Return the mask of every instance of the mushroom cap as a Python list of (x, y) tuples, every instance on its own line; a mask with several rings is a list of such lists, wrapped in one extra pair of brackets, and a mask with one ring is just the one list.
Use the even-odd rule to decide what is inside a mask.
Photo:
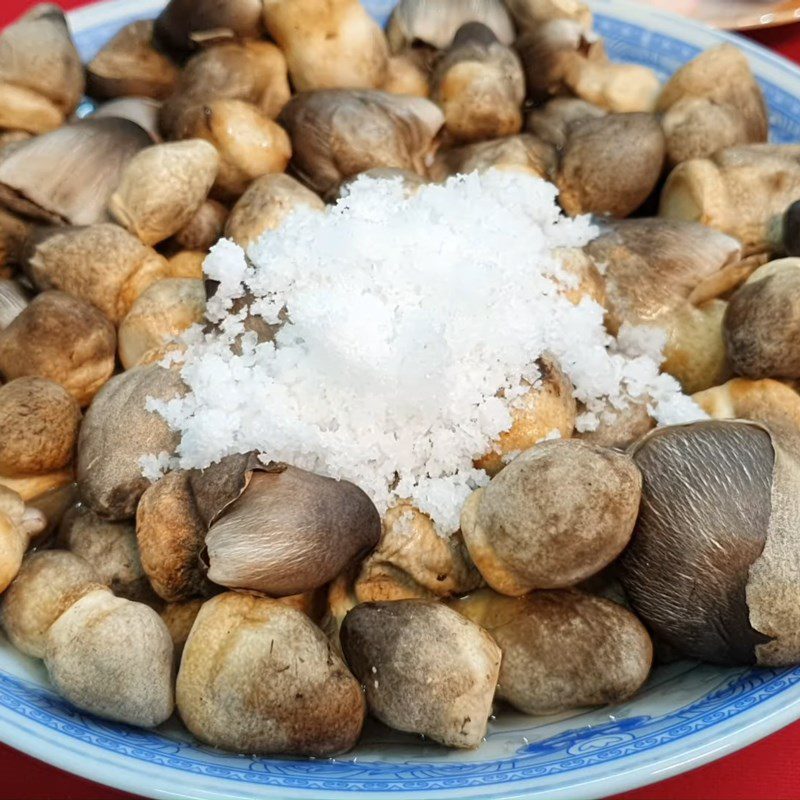
[(167, 263), (167, 278), (181, 279), (204, 280), (203, 266), (207, 253), (200, 251), (180, 251), (172, 256)]
[[(19, 264), (27, 237), (30, 233), (31, 225), (29, 221), (21, 219), (0, 207), (0, 264), (4, 265), (6, 269), (11, 265)], [(4, 308), (0, 320), (0, 327), (5, 327), (10, 321)], [(4, 276), (3, 281), (9, 280), (8, 276)]]
[(39, 134), (56, 130), (64, 121), (64, 116), (54, 104), (38, 93), (26, 88), (5, 83), (0, 83), (0, 125), (4, 128), (17, 128), (32, 134)]
[(81, 415), (77, 402), (63, 387), (51, 381), (35, 377), (27, 377), (11, 381), (0, 388), (0, 430), (4, 431), (0, 445), (0, 473), (10, 475), (25, 473), (39, 474), (64, 468), (71, 462), (77, 438)]
[(593, 431), (576, 433), (576, 437), (602, 447), (625, 449), (650, 431), (656, 424), (648, 409), (649, 398), (645, 397), (634, 400), (632, 398), (624, 409), (608, 409), (600, 414), (598, 427)]
[(168, 630), (173, 643), (175, 664), (179, 665), (184, 647), (197, 616), (205, 601), (201, 598), (166, 604), (160, 613), (161, 618)]
[(31, 376), (37, 376), (61, 384), (81, 406), (88, 405), (94, 395), (113, 373), (115, 365), (116, 337), (114, 327), (102, 313), (85, 301), (59, 291), (45, 291), (35, 297), (31, 302), (0, 335), (0, 371), (9, 380)]
[(142, 496), (136, 511), (136, 532), (142, 565), (156, 594), (169, 602), (179, 602), (198, 595), (207, 595), (211, 588), (205, 578), (205, 569), (200, 557), (205, 544), (206, 527), (197, 512), (187, 472), (175, 471), (168, 474), (147, 489)]
[(587, 30), (591, 30), (593, 21), (592, 13), (588, 6), (579, 0), (503, 0), (506, 6), (518, 28), (522, 31), (537, 27), (544, 23), (554, 19), (569, 19), (577, 21)]
[(151, 98), (145, 97), (128, 96), (113, 99), (103, 103), (89, 116), (96, 118), (105, 118), (109, 117), (126, 119), (142, 127), (148, 134), (153, 142), (161, 142), (161, 137), (158, 120), (161, 103)]
[(763, 422), (768, 426), (791, 427), (800, 428), (800, 395), (792, 388), (778, 381), (769, 379), (755, 380), (736, 378), (724, 384), (694, 394), (692, 399), (713, 419), (745, 419)]
[(45, 663), (53, 686), (60, 695), (78, 708), (105, 718), (143, 727), (154, 727), (169, 719), (174, 707), (173, 684), (173, 645), (168, 629), (157, 613), (146, 605), (115, 597), (106, 589), (99, 589), (86, 594), (67, 608), (50, 627), (46, 637)]
[(179, 439), (159, 414), (147, 410), (148, 398), (168, 400), (185, 391), (179, 373), (154, 365), (134, 368), (112, 378), (97, 395), (86, 413), (78, 441), (77, 475), (82, 499), (97, 513), (114, 521), (134, 518), (139, 498), (151, 482), (142, 474), (141, 457), (173, 452)]
[(556, 182), (560, 192), (560, 201), (566, 212), (572, 216), (584, 213), (606, 214), (624, 218), (641, 206), (654, 189), (661, 175), (665, 157), (665, 138), (655, 115), (644, 113), (625, 114), (609, 114), (603, 117), (586, 119), (573, 123), (569, 129), (567, 142), (562, 153)]
[(383, 82), (378, 88), (390, 93), (404, 95), (411, 95), (426, 98), (430, 96), (430, 86), (429, 82), (430, 72), (424, 55), (420, 56), (418, 49), (409, 49), (394, 55), (390, 56), (387, 62), (386, 76)]
[(567, 141), (569, 127), (572, 123), (585, 119), (602, 117), (606, 115), (607, 111), (583, 99), (572, 97), (555, 97), (542, 106), (534, 108), (527, 116), (526, 123), (526, 130), (540, 139), (559, 149), (563, 148)]
[(485, 736), (500, 667), (501, 651), (489, 634), (445, 605), (428, 600), (401, 600), (393, 602), (359, 604), (346, 615), (341, 631), (341, 641), (346, 660), (364, 687), (370, 713), (394, 729), (421, 734), (446, 746), (471, 749), (478, 747)]
[(223, 4), (212, 0), (171, 0), (156, 19), (154, 32), (157, 40), (170, 48), (181, 51), (191, 50), (199, 45), (220, 40), (258, 38), (264, 34), (261, 13), (263, 4), (258, 0), (232, 0)]
[[(26, 506), (23, 498), (17, 493), (0, 485), (0, 595), (4, 592), (17, 575), (23, 562), (23, 558), (32, 538), (46, 531), (49, 521), (48, 517), (43, 510), (32, 506)], [(50, 510), (46, 503), (45, 509)]]
[(365, 714), (365, 703), (361, 689), (320, 630), (303, 613), (271, 599), (227, 592), (203, 604), (184, 648), (176, 689), (178, 710), (188, 729), (203, 742), (235, 752), (330, 756), (349, 750), (359, 738)]
[(553, 440), (538, 444), (515, 459), (485, 487), (474, 492), (463, 508), (461, 522), (462, 532), (471, 557), (489, 585), (500, 593), (517, 596), (534, 589), (562, 588), (571, 586), (595, 574), (614, 560), (630, 541), (641, 495), (641, 475), (630, 456), (577, 440)]
[(564, 80), (567, 86), (579, 97), (612, 112), (619, 113), (654, 112), (661, 89), (661, 83), (656, 73), (648, 67), (637, 64), (613, 63), (605, 60), (575, 59), (567, 69)]
[(496, 696), (524, 713), (538, 715), (558, 713), (573, 709), (622, 702), (633, 696), (649, 676), (654, 650), (647, 631), (638, 619), (623, 607), (604, 598), (591, 596), (574, 590), (543, 591), (517, 598), (509, 598), (485, 589), (449, 605), (491, 633), (503, 653)]
[(352, 483), (334, 480), (283, 464), (263, 465), (255, 455), (229, 458), (192, 477), (191, 483), (201, 516), (209, 526), (206, 538), (210, 580), (227, 587), (257, 591), (272, 596), (284, 596), (302, 593), (324, 585), (375, 547), (380, 537), (380, 516), (366, 494)]
[(206, 252), (222, 237), (229, 214), (227, 207), (213, 199), (206, 199), (193, 216), (173, 237), (172, 241), (183, 250)]
[(70, 552), (62, 550), (46, 550), (29, 554), (24, 560), (18, 575), (2, 597), (2, 605), (0, 609), (0, 624), (11, 642), (16, 648), (27, 655), (40, 658), (44, 656), (47, 631), (59, 616), (74, 602), (85, 593), (97, 589), (101, 582), (96, 570), (84, 559)]

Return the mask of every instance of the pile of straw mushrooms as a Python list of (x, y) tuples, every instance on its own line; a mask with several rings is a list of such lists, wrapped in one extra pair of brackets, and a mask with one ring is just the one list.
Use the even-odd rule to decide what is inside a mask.
[[(800, 663), (800, 395), (800, 146), (769, 145), (765, 102), (744, 56), (729, 44), (699, 55), (663, 84), (650, 69), (611, 62), (580, 0), (401, 0), (383, 31), (356, 0), (171, 0), (156, 20), (128, 24), (87, 64), (81, 63), (62, 12), (40, 4), (0, 35), (0, 623), (15, 648), (44, 662), (56, 690), (81, 710), (134, 725), (158, 726), (175, 712), (200, 741), (235, 752), (331, 756), (356, 745), (367, 713), (391, 727), (458, 748), (479, 747), (496, 702), (536, 715), (627, 700), (644, 684), (654, 659), (696, 658), (720, 665), (782, 665)], [(458, 535), (442, 539), (428, 517), (406, 502), (381, 515), (359, 487), (251, 455), (231, 456), (203, 471), (172, 472), (154, 483), (142, 475), (141, 456), (175, 449), (176, 435), (144, 403), (149, 396), (167, 400), (185, 391), (178, 371), (163, 364), (177, 334), (200, 322), (216, 285), (203, 279), (204, 254), (223, 235), (246, 247), (300, 206), (322, 211), (360, 174), (401, 178), (409, 191), (454, 174), (492, 168), (524, 171), (556, 183), (565, 213), (596, 215), (602, 235), (564, 259), (579, 281), (567, 293), (602, 303), (612, 335), (628, 324), (649, 323), (667, 331), (666, 368), (709, 415), (709, 421), (654, 430), (645, 402), (606, 412), (597, 431), (576, 433), (581, 407), (567, 378), (547, 355), (539, 363), (542, 377), (513, 409), (513, 426), (474, 463), (493, 477), (465, 503)], [(86, 92), (97, 108), (79, 120), (75, 109)], [(275, 332), (253, 319), (247, 323), (264, 340)]]

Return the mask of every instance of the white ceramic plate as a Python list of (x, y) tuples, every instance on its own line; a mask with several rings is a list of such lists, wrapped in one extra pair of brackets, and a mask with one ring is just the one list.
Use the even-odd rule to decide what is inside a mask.
[[(270, 759), (227, 755), (194, 743), (175, 721), (156, 731), (144, 731), (100, 720), (75, 710), (51, 691), (41, 664), (18, 654), (0, 637), (0, 740), (49, 763), (90, 779), (153, 798), (212, 798), (219, 800), (357, 800), (361, 797), (409, 800), (552, 798), (576, 800), (606, 796), (680, 773), (748, 745), (800, 717), (800, 670), (726, 670), (686, 663), (659, 669), (636, 700), (620, 706), (546, 718), (532, 718), (506, 711), (492, 724), (485, 745), (477, 752), (455, 753), (369, 723), (368, 743), (345, 757), (329, 760)], [(596, 1), (597, 26), (615, 59), (647, 64), (665, 77), (701, 50), (732, 38), (674, 16), (625, 2)], [(770, 107), (773, 140), (781, 142), (800, 141), (800, 69), (743, 39), (735, 41), (747, 54), (764, 88)], [(83, 56), (89, 58), (121, 25), (140, 17), (155, 15), (160, 0), (114, 0), (75, 11), (70, 18)], [(366, 4), (381, 21), (392, 6), (387, 0), (367, 0)]]

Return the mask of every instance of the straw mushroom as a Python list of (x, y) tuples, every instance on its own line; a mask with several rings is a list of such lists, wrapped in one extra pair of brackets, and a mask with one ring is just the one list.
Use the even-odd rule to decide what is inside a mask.
[(502, 44), (509, 45), (514, 41), (514, 27), (505, 4), (500, 0), (400, 0), (394, 9), (387, 25), (387, 36), (392, 53), (398, 53), (413, 45), (421, 43), (442, 51), (451, 45), (459, 28), (470, 22), (478, 22), (488, 27)]
[(54, 4), (39, 4), (0, 34), (0, 128), (20, 129), (38, 133), (57, 128), (75, 109), (84, 91), (84, 75), (80, 57), (71, 38), (64, 13)]
[(10, 279), (0, 279), (0, 332), (6, 329), (13, 321), (29, 304), (30, 300), (27, 292), (17, 281)]
[(746, 57), (738, 48), (730, 44), (724, 44), (706, 51), (677, 71), (664, 87), (658, 102), (658, 110), (664, 113), (663, 124), (667, 140), (667, 151), (670, 162), (674, 164), (691, 159), (710, 157), (719, 150), (736, 145), (767, 142), (769, 125), (766, 106), (762, 91), (751, 70)]
[(641, 494), (641, 475), (629, 456), (578, 440), (553, 440), (538, 444), (517, 457), (485, 487), (474, 491), (462, 510), (461, 529), (470, 555), (488, 584), (502, 594), (518, 596), (535, 589), (567, 588), (595, 574), (612, 562), (627, 545), (633, 530)]
[(204, 275), (203, 266), (208, 252), (193, 250), (187, 250), (175, 253), (167, 262), (167, 278), (180, 278), (198, 280), (204, 280)]
[(569, 125), (583, 120), (603, 117), (609, 112), (580, 98), (566, 97), (555, 97), (542, 106), (536, 108), (528, 114), (526, 121), (526, 130), (543, 141), (548, 143), (560, 150), (567, 144)]
[(0, 487), (0, 596), (4, 592), (19, 573), (25, 553), (32, 539), (44, 531), (47, 524), (47, 519), (42, 511), (27, 505), (18, 494), (4, 487)]
[(36, 377), (26, 377), (11, 381), (0, 388), (0, 430), (4, 431), (0, 445), (0, 473), (5, 475), (40, 474), (64, 468), (71, 462), (81, 418), (79, 405), (66, 389), (54, 382)]
[[(191, 219), (172, 237), (172, 242), (184, 250), (205, 253), (222, 237), (229, 214), (228, 209), (220, 203), (211, 199), (206, 199)], [(172, 277), (180, 277), (176, 275)]]
[(448, 747), (471, 749), (479, 746), (486, 732), (501, 661), (501, 651), (489, 634), (451, 609), (437, 602), (422, 600), (401, 600), (392, 602), (360, 604), (348, 613), (342, 625), (341, 642), (346, 661), (364, 687), (370, 713), (394, 729), (421, 734)]
[(153, 31), (154, 25), (152, 20), (138, 20), (123, 27), (116, 35), (112, 37), (87, 66), (88, 91), (92, 96), (100, 98), (112, 98), (130, 96), (148, 97), (162, 100), (171, 92), (178, 79), (179, 69), (170, 58), (156, 48), (153, 42)]
[(50, 132), (23, 142), (5, 152), (0, 160), (0, 204), (10, 210), (32, 218), (56, 225), (89, 225), (106, 219), (107, 200), (119, 184), (122, 171), (131, 157), (153, 142), (147, 132), (135, 122), (114, 117), (94, 117), (68, 124)]
[(358, 0), (263, 0), (264, 23), (269, 34), (285, 53), (293, 86), (299, 92), (335, 88), (378, 88), (386, 77), (388, 49), (384, 33)]
[(256, 179), (247, 189), (233, 208), (225, 226), (225, 236), (245, 248), (257, 241), (265, 231), (277, 229), (288, 216), (300, 207), (320, 211), (324, 210), (325, 204), (317, 195), (291, 176), (283, 174), (269, 174)]
[(200, 515), (208, 527), (206, 542), (210, 580), (228, 588), (247, 589), (278, 597), (303, 593), (324, 585), (375, 547), (380, 537), (380, 518), (375, 507), (364, 492), (350, 482), (334, 480), (283, 464), (263, 464), (255, 454), (229, 457), (192, 477), (191, 484)]
[(733, 236), (742, 242), (746, 255), (773, 251), (782, 226), (782, 219), (786, 208), (800, 196), (800, 146), (756, 144), (729, 148), (717, 152), (709, 158), (684, 161), (672, 170), (662, 190), (659, 215), (666, 218), (699, 222)]
[(171, 278), (158, 281), (145, 290), (135, 302), (119, 327), (118, 337), (119, 357), (124, 368), (128, 369), (139, 364), (148, 352), (165, 344), (171, 339), (195, 324), (199, 324), (204, 320), (206, 304), (205, 288), (201, 279)]
[(109, 200), (109, 211), (115, 220), (147, 245), (154, 245), (175, 234), (191, 221), (206, 199), (219, 171), (220, 158), (215, 148), (207, 142), (199, 139), (191, 139), (186, 141), (158, 144), (143, 150), (131, 159), (122, 174), (120, 184)]
[(262, 7), (260, 0), (231, 0), (222, 4), (211, 0), (170, 0), (155, 21), (154, 33), (157, 41), (178, 51), (188, 51), (199, 45), (212, 44), (231, 39), (255, 39), (263, 36)]
[(407, 169), (425, 176), (427, 159), (435, 149), (434, 139), (444, 121), (443, 115), (436, 105), (423, 98), (394, 95), (379, 91), (325, 90), (297, 95), (284, 108), (280, 120), (288, 131), (293, 143), (292, 169), (299, 179), (324, 198), (333, 193), (344, 179), (375, 167), (393, 167)]
[(194, 599), (181, 602), (169, 603), (161, 610), (160, 615), (169, 632), (173, 644), (175, 665), (179, 665), (185, 645), (196, 618), (205, 601), (201, 599)]
[[(10, 265), (19, 263), (25, 242), (32, 226), (28, 222), (0, 208), (0, 269), (7, 269)], [(11, 277), (4, 274), (4, 278)]]
[(570, 19), (578, 22), (587, 30), (591, 30), (593, 25), (593, 19), (591, 11), (588, 6), (579, 0), (503, 0), (517, 27), (521, 31), (534, 29), (549, 21), (556, 19)]
[(205, 577), (206, 568), (201, 559), (201, 554), (205, 546), (206, 527), (198, 514), (188, 473), (174, 470), (145, 490), (136, 509), (136, 533), (142, 566), (155, 592), (167, 602), (178, 602), (211, 593), (212, 587)]
[(722, 385), (694, 394), (693, 399), (712, 419), (743, 419), (761, 421), (768, 426), (800, 428), (800, 394), (790, 387), (778, 381), (769, 379), (755, 380), (735, 378)]
[(510, 405), (511, 424), (493, 445), (492, 450), (475, 461), (475, 467), (484, 470), (491, 476), (497, 475), (504, 467), (507, 461), (556, 432), (561, 438), (568, 439), (573, 434), (576, 418), (576, 403), (571, 382), (553, 359), (544, 355), (537, 361), (541, 377), (527, 391)]
[(0, 332), (0, 370), (7, 380), (35, 376), (61, 384), (75, 399), (81, 407), (87, 406), (95, 394), (113, 373), (115, 365), (116, 337), (113, 326), (103, 314), (94, 307), (76, 297), (57, 291), (46, 291), (36, 296), (5, 330)]
[(653, 647), (646, 629), (634, 615), (621, 606), (608, 600), (573, 590), (537, 592), (518, 598), (505, 597), (486, 588), (463, 599), (451, 602), (450, 606), (490, 633), (503, 653), (496, 696), (524, 713), (534, 715), (554, 714), (574, 709), (623, 702), (637, 693), (649, 675), (653, 657)]
[(355, 678), (351, 675), (322, 632), (303, 613), (270, 599), (228, 592), (203, 604), (185, 646), (176, 688), (178, 710), (185, 725), (200, 741), (235, 752), (304, 755), (319, 757), (333, 756), (351, 749), (359, 739), (365, 715), (364, 696)]
[(656, 422), (648, 410), (649, 396), (629, 400), (626, 407), (618, 409), (609, 408), (600, 413), (597, 427), (593, 430), (577, 433), (575, 437), (602, 447), (614, 448), (624, 450), (651, 430), (656, 426)]
[(567, 142), (561, 154), (556, 181), (560, 194), (560, 202), (567, 213), (573, 216), (586, 213), (605, 214), (624, 218), (638, 209), (655, 188), (661, 175), (664, 159), (664, 136), (655, 115), (640, 113), (612, 114), (596, 118), (586, 118), (569, 125)]
[(800, 641), (798, 637), (798, 591), (800, 576), (797, 483), (800, 472), (800, 452), (796, 430), (775, 427), (770, 431), (759, 423), (713, 420), (655, 430), (636, 445), (631, 454), (644, 475), (642, 506), (633, 539), (622, 558), (620, 577), (634, 609), (656, 637), (684, 656), (718, 664), (784, 666), (800, 662)]
[(754, 272), (742, 287), (737, 290), (730, 300), (724, 322), (727, 351), (734, 371), (739, 375), (753, 379), (772, 377), (793, 379), (800, 378), (800, 349), (794, 344), (800, 332), (800, 306), (796, 300), (800, 281), (800, 258), (787, 258), (766, 264)]
[(86, 594), (67, 608), (52, 625), (47, 633), (44, 659), (51, 682), (58, 693), (78, 708), (104, 718), (142, 727), (155, 727), (170, 718), (174, 707), (173, 682), (173, 648), (170, 633), (156, 611), (145, 605), (114, 596), (109, 590), (99, 588)]
[(5, 633), (13, 645), (24, 654), (40, 658), (44, 656), (47, 632), (55, 620), (74, 602), (86, 593), (101, 587), (99, 576), (91, 565), (81, 557), (64, 550), (45, 550), (29, 554), (24, 560), (16, 578), (3, 596), (0, 611), (0, 622)]
[(158, 143), (162, 141), (159, 125), (160, 102), (146, 97), (122, 97), (107, 101), (98, 106), (88, 117), (94, 119), (111, 117), (129, 120), (144, 129), (150, 137), (153, 143)]
[(444, 597), (469, 593), (481, 584), (481, 576), (470, 560), (460, 534), (445, 538), (439, 535), (431, 519), (406, 501), (391, 507), (384, 516), (382, 537), (377, 548), (363, 563), (354, 586), (356, 601), (365, 602), (413, 598)]
[(525, 79), (519, 58), (512, 49), (501, 44), (489, 27), (473, 22), (460, 27), (452, 44), (437, 64), (431, 78), (431, 98), (441, 106), (445, 116), (445, 130), (455, 141), (467, 143), (517, 134), (522, 128), (522, 104), (525, 98)]
[(109, 222), (85, 227), (41, 228), (29, 237), (24, 254), (25, 269), (33, 284), (41, 290), (59, 289), (96, 306), (113, 322), (120, 322), (143, 291), (167, 274), (167, 262), (163, 257), (119, 226)]
[(388, 58), (386, 76), (382, 84), (379, 88), (389, 93), (404, 95), (411, 95), (426, 98), (430, 96), (430, 71), (425, 57), (420, 55), (420, 49), (410, 49)]
[(77, 476), (82, 498), (92, 510), (113, 521), (133, 519), (139, 499), (151, 482), (143, 474), (142, 457), (173, 452), (179, 438), (169, 428), (165, 420), (154, 412), (147, 410), (148, 398), (164, 401), (170, 400), (183, 391), (184, 386), (177, 372), (153, 365), (131, 369), (111, 379), (98, 394), (85, 415), (78, 442)]

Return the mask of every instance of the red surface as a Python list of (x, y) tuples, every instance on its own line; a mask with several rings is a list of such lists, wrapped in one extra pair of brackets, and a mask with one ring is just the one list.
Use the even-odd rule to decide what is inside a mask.
[[(615, 800), (800, 800), (800, 722), (740, 752), (688, 773), (637, 791), (618, 796)], [(127, 800), (132, 800), (133, 796), (111, 790), (77, 778), (0, 745), (0, 800)], [(750, 37), (800, 63), (800, 24), (753, 33)], [(0, 28), (34, 4), (29, 0), (0, 0)], [(62, 7), (71, 8), (86, 4), (80, 0), (57, 0)]]

